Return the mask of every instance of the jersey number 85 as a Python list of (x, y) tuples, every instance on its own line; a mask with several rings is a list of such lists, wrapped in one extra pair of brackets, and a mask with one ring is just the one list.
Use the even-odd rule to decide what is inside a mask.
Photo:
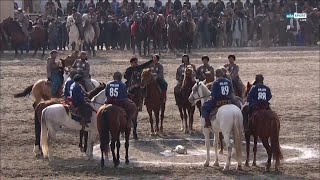
[(118, 95), (118, 88), (110, 88), (109, 93), (110, 97), (117, 97)]

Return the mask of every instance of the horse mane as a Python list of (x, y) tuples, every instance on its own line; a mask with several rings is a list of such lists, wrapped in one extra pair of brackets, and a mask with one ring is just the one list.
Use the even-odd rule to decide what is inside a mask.
[(247, 82), (246, 88), (244, 96), (247, 97), (250, 90), (253, 85), (253, 83)]
[(89, 92), (88, 93), (88, 98), (91, 99), (104, 89), (105, 89), (106, 85), (105, 83), (101, 83), (100, 85)]
[(151, 69), (150, 68), (147, 68), (143, 69), (143, 70), (141, 74), (141, 77), (146, 77), (146, 76), (151, 74)]
[(212, 94), (211, 93), (211, 92), (203, 82), (199, 82), (199, 88), (200, 86), (203, 91), (204, 95), (204, 96)]

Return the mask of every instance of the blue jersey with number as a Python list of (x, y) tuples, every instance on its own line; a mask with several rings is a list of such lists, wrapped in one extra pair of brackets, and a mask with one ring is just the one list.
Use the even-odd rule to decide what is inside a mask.
[(247, 102), (252, 103), (263, 102), (267, 102), (272, 98), (272, 94), (271, 93), (270, 88), (262, 84), (258, 84), (260, 85), (253, 85), (248, 94), (247, 101)]
[(211, 95), (213, 98), (218, 99), (216, 100), (230, 98), (232, 86), (231, 87), (231, 83), (228, 79), (224, 78), (222, 79), (218, 79), (215, 81), (214, 82), (212, 86)]
[(107, 99), (111, 98), (112, 99), (120, 100), (124, 100), (128, 98), (127, 89), (126, 85), (123, 82), (119, 81), (115, 81), (115, 80), (107, 83), (105, 92)]
[(83, 92), (81, 85), (75, 82), (70, 86), (70, 95), (73, 103), (75, 107), (79, 106), (81, 104), (85, 103), (85, 97), (84, 90)]

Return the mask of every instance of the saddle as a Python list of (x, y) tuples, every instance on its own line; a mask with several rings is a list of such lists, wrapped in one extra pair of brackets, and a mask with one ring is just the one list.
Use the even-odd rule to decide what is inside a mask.
[(228, 104), (232, 104), (232, 101), (230, 100), (219, 100), (221, 101), (217, 101), (216, 106), (211, 110), (210, 115), (210, 119), (213, 119), (211, 118), (215, 119), (215, 116), (219, 108), (224, 105)]
[(61, 102), (65, 109), (67, 114), (68, 114), (70, 118), (78, 122), (82, 121), (81, 120), (81, 116), (76, 113), (74, 109), (75, 108), (70, 107), (72, 106), (68, 104), (68, 103), (64, 101), (62, 102)]

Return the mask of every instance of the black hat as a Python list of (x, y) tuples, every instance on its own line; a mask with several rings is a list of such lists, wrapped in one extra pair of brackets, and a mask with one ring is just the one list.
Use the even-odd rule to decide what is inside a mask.
[(230, 55), (229, 54), (228, 59), (231, 58), (233, 58), (235, 61), (236, 59), (235, 55)]
[(81, 81), (82, 79), (82, 75), (78, 74), (76, 74), (73, 79), (75, 82)]
[(207, 55), (203, 55), (205, 56), (202, 56), (201, 60), (204, 61), (202, 60), (207, 59), (209, 62), (209, 57)]
[(137, 61), (139, 60), (135, 57), (134, 57), (130, 59), (130, 63), (135, 62), (133, 61)]

